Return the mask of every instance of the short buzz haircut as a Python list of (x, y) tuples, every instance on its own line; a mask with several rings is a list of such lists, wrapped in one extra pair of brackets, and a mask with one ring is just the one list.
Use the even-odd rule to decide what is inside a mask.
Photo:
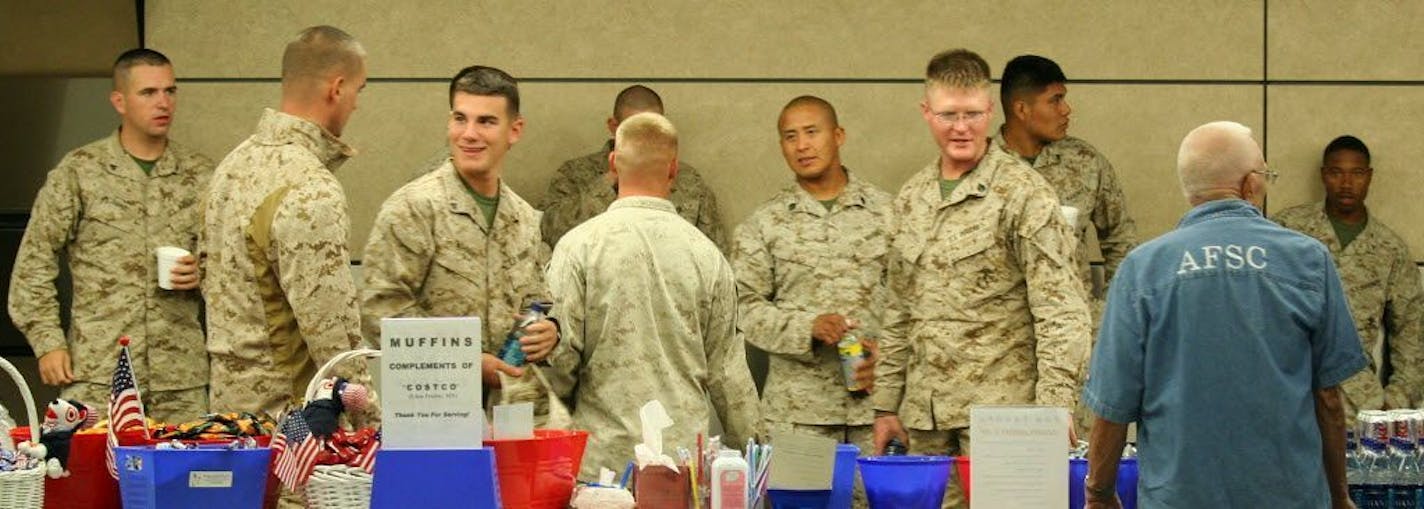
[(1040, 93), (1050, 85), (1066, 83), (1067, 79), (1062, 70), (1055, 62), (1047, 58), (1035, 55), (1022, 55), (1010, 60), (1004, 68), (1000, 86), (1000, 98), (1006, 112), (1011, 110), (1012, 102), (1022, 98), (1026, 95), (1035, 95)]
[(172, 66), (171, 61), (163, 54), (155, 50), (144, 48), (135, 48), (123, 52), (115, 61), (113, 67), (113, 82), (114, 90), (120, 90), (127, 82), (130, 71), (133, 67), (141, 65), (158, 66)]
[(1369, 149), (1365, 143), (1357, 137), (1350, 135), (1342, 135), (1331, 141), (1326, 147), (1322, 155), (1322, 161), (1327, 158), (1333, 153), (1338, 151), (1347, 150), (1360, 153), (1364, 158), (1367, 165), (1371, 164), (1371, 157)]
[(297, 34), (297, 38), (286, 45), (282, 59), (282, 82), (286, 85), (300, 80), (313, 79), (325, 79), (336, 74), (351, 74), (361, 69), (366, 55), (365, 49), (353, 36), (338, 28), (326, 25), (307, 27)]
[(660, 114), (652, 112), (644, 112), (633, 115), (621, 122), (615, 132), (614, 155), (620, 171), (639, 172), (645, 170), (658, 169), (675, 161), (678, 147), (678, 137), (677, 130), (669, 120)]
[(632, 85), (620, 91), (615, 100), (613, 110), (613, 117), (620, 121), (636, 113), (651, 111), (656, 112), (663, 112), (663, 103), (660, 96), (650, 88), (642, 85)]
[(506, 72), (497, 68), (487, 66), (475, 65), (460, 70), (452, 79), (449, 86), (449, 101), (452, 108), (454, 98), (457, 93), (463, 93), (482, 96), (496, 96), (505, 98), (507, 103), (507, 110), (511, 118), (519, 117), (520, 101), (517, 80)]
[[(781, 116), (793, 108), (805, 106), (818, 108), (826, 112), (830, 119), (832, 128), (839, 127), (838, 116), (836, 111), (833, 105), (824, 99), (813, 95), (803, 95), (792, 99), (781, 109)], [(778, 129), (780, 129), (780, 115), (778, 118)]]
[(989, 63), (976, 53), (967, 49), (960, 48), (943, 51), (935, 55), (929, 62), (926, 68), (926, 86), (941, 86), (958, 89), (980, 89), (987, 88), (991, 82)]

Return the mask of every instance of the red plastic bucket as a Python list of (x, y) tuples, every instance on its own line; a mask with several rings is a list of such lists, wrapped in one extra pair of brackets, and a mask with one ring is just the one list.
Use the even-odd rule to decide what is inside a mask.
[(961, 487), (966, 505), (970, 502), (970, 475), (971, 467), (970, 458), (966, 456), (953, 457), (954, 465), (954, 470), (960, 487)]
[[(45, 478), (44, 509), (121, 509), (121, 503), (118, 482), (108, 474), (106, 458), (107, 433), (86, 433), (74, 435), (71, 441), (69, 458), (67, 464), (70, 475), (59, 479)], [(133, 430), (119, 433), (118, 438), (122, 445), (143, 444), (142, 431)], [(11, 430), (11, 437), (16, 443), (31, 439), (28, 426)]]
[(589, 432), (580, 430), (540, 430), (534, 430), (535, 438), (519, 440), (486, 440), (484, 444), (494, 449), (497, 475), (499, 484), (501, 499), (505, 507), (536, 509), (563, 509), (568, 506), (580, 467)]

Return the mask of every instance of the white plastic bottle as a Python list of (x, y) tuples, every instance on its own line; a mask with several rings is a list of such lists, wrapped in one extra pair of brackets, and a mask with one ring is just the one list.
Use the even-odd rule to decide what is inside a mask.
[(748, 499), (747, 494), (749, 465), (741, 456), (741, 451), (734, 449), (724, 449), (719, 452), (718, 458), (713, 462), (711, 484), (711, 502), (710, 509), (747, 509)]

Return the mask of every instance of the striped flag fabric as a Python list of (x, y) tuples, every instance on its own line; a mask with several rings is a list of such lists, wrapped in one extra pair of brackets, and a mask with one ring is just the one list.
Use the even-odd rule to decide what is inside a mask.
[(324, 445), (322, 439), (313, 435), (300, 411), (293, 411), (288, 413), (271, 444), (275, 457), (274, 475), (291, 491), (305, 484), (315, 466), (315, 462)]
[(371, 444), (356, 457), (352, 462), (352, 466), (360, 468), (368, 474), (373, 474), (374, 463), (376, 455), (381, 446), (381, 432), (377, 431)]
[(118, 445), (116, 433), (135, 427), (142, 429), (146, 439), (148, 436), (144, 411), (139, 390), (133, 375), (128, 345), (130, 340), (126, 335), (118, 339), (121, 349), (111, 383), (111, 390), (108, 406), (109, 419), (110, 423), (108, 436), (109, 446), (106, 451), (106, 465), (111, 476), (117, 479), (118, 475), (115, 463), (115, 453), (113, 448)]

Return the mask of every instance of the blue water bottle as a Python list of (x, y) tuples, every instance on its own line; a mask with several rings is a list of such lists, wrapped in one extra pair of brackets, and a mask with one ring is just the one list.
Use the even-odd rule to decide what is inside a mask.
[(509, 332), (498, 356), (502, 361), (512, 366), (519, 367), (526, 363), (525, 355), (521, 348), (520, 339), (526, 334), (525, 328), (532, 324), (545, 319), (547, 313), (551, 306), (549, 302), (533, 301), (525, 311), (522, 318), (516, 319), (513, 326)]

